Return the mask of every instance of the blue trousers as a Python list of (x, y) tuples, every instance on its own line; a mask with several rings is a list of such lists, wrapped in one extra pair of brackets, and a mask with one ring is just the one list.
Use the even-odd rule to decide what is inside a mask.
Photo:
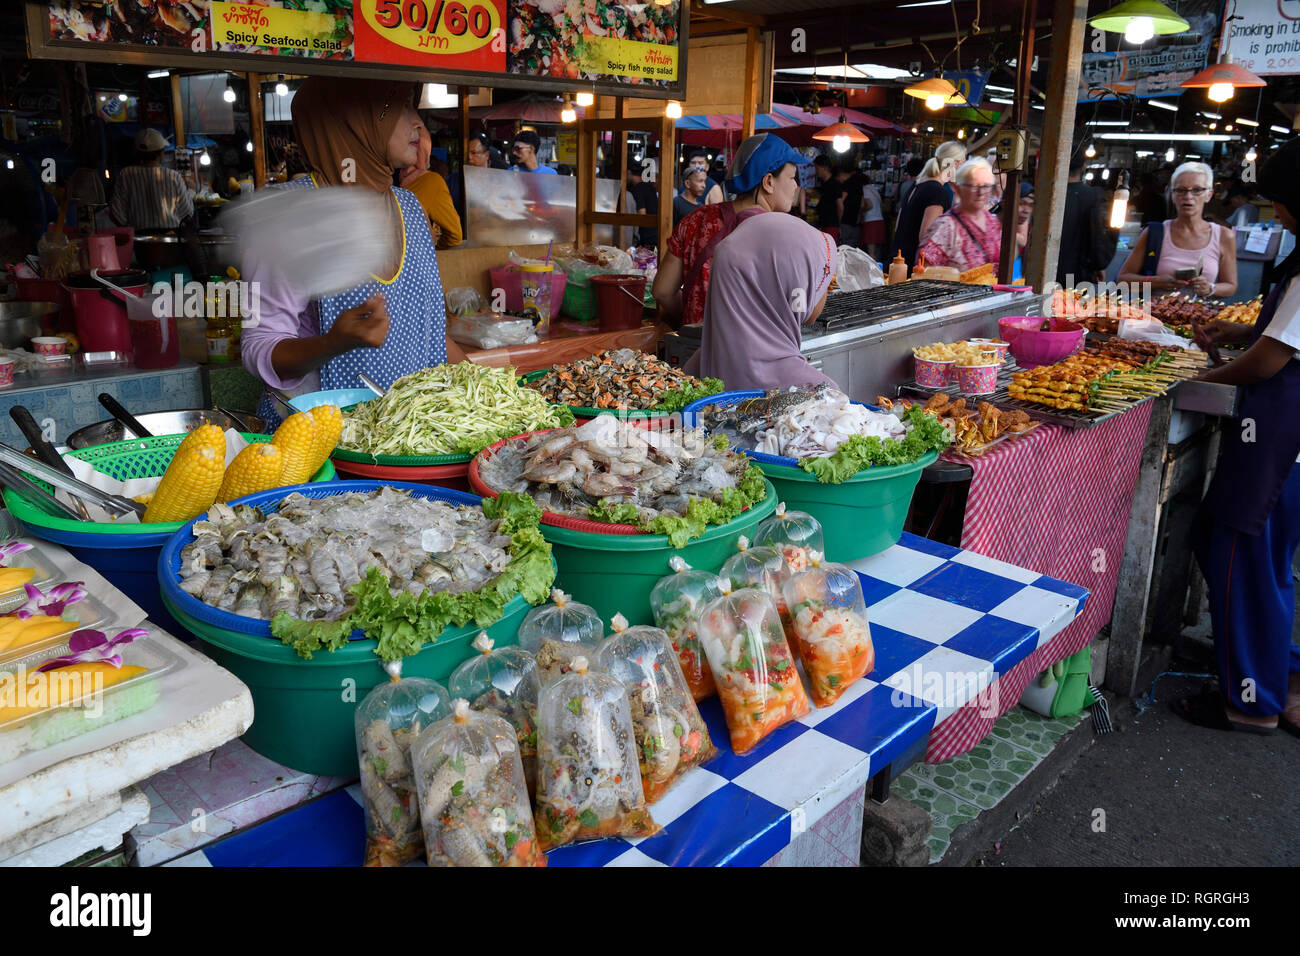
[(1215, 521), (1213, 515), (1204, 515), (1195, 548), (1197, 560), (1206, 579), (1220, 687), (1225, 697), (1244, 714), (1262, 717), (1280, 714), (1285, 706), (1289, 676), (1300, 671), (1300, 648), (1291, 642), (1295, 608), (1292, 561), (1300, 542), (1300, 465), (1294, 466), (1262, 533), (1246, 535)]

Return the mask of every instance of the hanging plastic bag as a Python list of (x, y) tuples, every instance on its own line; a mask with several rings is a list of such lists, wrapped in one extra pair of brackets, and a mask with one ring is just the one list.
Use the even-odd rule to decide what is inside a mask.
[(458, 666), (449, 679), (448, 685), (451, 697), (467, 699), (474, 711), (495, 714), (510, 723), (515, 729), (529, 794), (535, 792), (537, 763), (536, 714), (540, 683), (535, 658), (523, 648), (510, 646), (494, 649), (494, 643), (483, 630), (471, 645), (478, 653)]
[(629, 628), (626, 618), (617, 613), (611, 623), (614, 634), (602, 642), (597, 652), (595, 668), (623, 683), (626, 690), (633, 727), (641, 781), (647, 803), (655, 803), (686, 770), (712, 760), (717, 754), (705, 724), (698, 711), (672, 645), (664, 631), (657, 627), (641, 626)]
[(718, 575), (692, 569), (680, 556), (673, 555), (668, 562), (674, 573), (659, 580), (651, 591), (650, 602), (657, 626), (665, 631), (677, 655), (685, 679), (696, 702), (714, 695), (716, 686), (699, 640), (697, 622), (700, 610), (708, 603), (723, 594)]
[(732, 746), (736, 754), (745, 754), (777, 728), (808, 713), (811, 709), (772, 599), (768, 592), (747, 588), (717, 598), (702, 610), (699, 631), (729, 728)]
[(749, 539), (742, 535), (737, 540), (738, 553), (727, 560), (718, 574), (730, 582), (732, 589), (754, 588), (767, 592), (772, 598), (783, 626), (788, 625), (788, 616), (782, 587), (790, 575), (780, 551), (773, 547), (750, 547)]
[(813, 701), (820, 707), (831, 706), (852, 683), (871, 672), (874, 667), (874, 651), (858, 574), (844, 565), (822, 562), (820, 554), (813, 552), (810, 569), (794, 575), (784, 585), (797, 647), (810, 683)]
[(625, 687), (611, 676), (588, 672), (588, 659), (581, 655), (571, 662), (572, 671), (543, 687), (539, 704), (539, 770), (536, 796), (538, 835), (544, 850), (579, 840), (612, 836), (647, 837), (659, 830), (647, 810), (640, 776), (631, 717)]
[(573, 601), (557, 587), (551, 591), (551, 603), (530, 610), (521, 624), (518, 633), (518, 644), (532, 654), (536, 660), (540, 682), (543, 687), (555, 678), (569, 672), (572, 659), (580, 655), (590, 659), (604, 632), (604, 626), (598, 614), (588, 605)]
[(419, 800), (429, 866), (467, 867), (546, 866), (546, 861), (538, 842), (514, 728), (500, 716), (472, 711), (467, 701), (460, 697), (454, 702), (452, 715), (426, 730), (412, 749), (412, 761), (419, 790)]
[(366, 825), (365, 866), (400, 866), (417, 858), (424, 848), (409, 750), (422, 731), (450, 714), (450, 696), (440, 684), (424, 678), (401, 678), (401, 661), (384, 664), (391, 680), (374, 688), (357, 707), (354, 720)]
[(790, 575), (805, 570), (810, 566), (810, 556), (812, 552), (824, 553), (822, 528), (819, 522), (810, 514), (800, 511), (788, 511), (782, 501), (777, 507), (774, 514), (759, 524), (755, 532), (753, 542), (754, 546), (773, 547), (780, 551)]

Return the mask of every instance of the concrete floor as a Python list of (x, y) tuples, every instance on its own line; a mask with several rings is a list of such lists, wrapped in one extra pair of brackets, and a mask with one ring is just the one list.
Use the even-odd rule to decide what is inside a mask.
[[(1156, 686), (1156, 705), (1144, 711), (1127, 704), (1112, 708), (1117, 729), (1110, 735), (1098, 737), (1037, 801), (1010, 833), (980, 851), (974, 866), (1300, 866), (1300, 740), (1281, 732), (1271, 737), (1203, 730), (1171, 714), (1168, 701), (1198, 692), (1201, 680), (1162, 676)], [(1213, 668), (1206, 622), (1184, 634), (1172, 670), (1209, 672)], [(1300, 619), (1293, 639), (1300, 643)]]

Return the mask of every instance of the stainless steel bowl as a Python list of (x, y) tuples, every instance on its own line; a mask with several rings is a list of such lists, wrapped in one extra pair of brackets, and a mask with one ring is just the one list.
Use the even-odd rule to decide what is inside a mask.
[[(233, 428), (240, 432), (264, 433), (265, 423), (260, 417), (250, 414), (240, 414), (237, 418), (215, 409), (201, 410), (194, 409), (143, 414), (136, 416), (142, 425), (155, 436), (188, 433), (205, 424), (216, 424), (224, 429)], [(111, 419), (80, 428), (68, 436), (66, 441), (69, 448), (75, 450), (97, 445), (120, 441), (135, 437), (127, 433), (127, 429), (115, 419)]]
[(7, 349), (16, 348), (31, 348), (29, 339), (42, 335), (41, 316), (58, 312), (59, 307), (58, 303), (38, 301), (0, 302), (0, 346)]

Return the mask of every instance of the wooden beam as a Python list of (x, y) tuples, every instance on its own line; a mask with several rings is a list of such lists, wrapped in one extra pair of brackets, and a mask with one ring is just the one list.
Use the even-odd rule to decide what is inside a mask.
[[(767, 19), (760, 15), (708, 5), (699, 0), (691, 0), (689, 13), (692, 18), (700, 17), (710, 20), (723, 20), (754, 27), (761, 27), (766, 25)], [(696, 28), (693, 22), (690, 27), (691, 34), (696, 34)]]
[[(1055, 0), (1047, 88), (1061, 93), (1053, 98), (1044, 114), (1035, 196), (1035, 206), (1029, 241), (1025, 254), (1025, 282), (1041, 292), (1056, 279), (1076, 110), (1075, 93), (1079, 86), (1083, 46), (1086, 34), (1087, 0)], [(1091, 282), (1092, 277), (1078, 277)]]
[[(1019, 49), (1017, 55), (1017, 74), (1014, 110), (1016, 128), (1026, 130), (1030, 108), (1032, 65), (1034, 57), (1034, 43), (1037, 0), (1023, 0)], [(1016, 241), (1020, 185), (1023, 174), (1019, 169), (1007, 172), (1002, 201), (1001, 221), (1002, 237), (998, 271), (999, 281), (1005, 285), (1011, 282), (1017, 250)], [(1028, 142), (1026, 136), (1024, 163), (1028, 163)]]
[(756, 119), (758, 95), (758, 66), (761, 47), (759, 31), (756, 27), (749, 27), (746, 32), (745, 71), (743, 88), (744, 92), (744, 110), (742, 118), (741, 139), (753, 136)]
[(253, 146), (253, 171), (255, 188), (260, 189), (266, 185), (267, 178), (266, 145), (264, 114), (264, 106), (261, 87), (261, 73), (248, 73), (245, 78), (248, 85), (248, 91), (250, 126), (250, 136)]
[(666, 254), (673, 224), (673, 211), (675, 160), (675, 121), (665, 115), (661, 117), (660, 167), (659, 171), (658, 250), (659, 261), (663, 261)]
[(741, 24), (725, 21), (718, 21), (714, 22), (694, 23), (691, 26), (691, 38), (704, 36), (725, 35), (745, 32), (747, 28)]
[(588, 220), (588, 216), (595, 208), (596, 166), (596, 131), (597, 121), (584, 119), (577, 122), (577, 194), (575, 207), (576, 223), (576, 242), (579, 247), (594, 243), (594, 224)]
[(641, 226), (656, 227), (659, 222), (658, 214), (620, 213), (610, 213), (587, 211), (582, 214), (584, 222), (595, 225), (607, 225), (636, 227)]
[(171, 95), (172, 119), (174, 138), (174, 145), (178, 148), (184, 148), (186, 144), (184, 126), (184, 113), (179, 74), (173, 71), (170, 75), (169, 82)]

